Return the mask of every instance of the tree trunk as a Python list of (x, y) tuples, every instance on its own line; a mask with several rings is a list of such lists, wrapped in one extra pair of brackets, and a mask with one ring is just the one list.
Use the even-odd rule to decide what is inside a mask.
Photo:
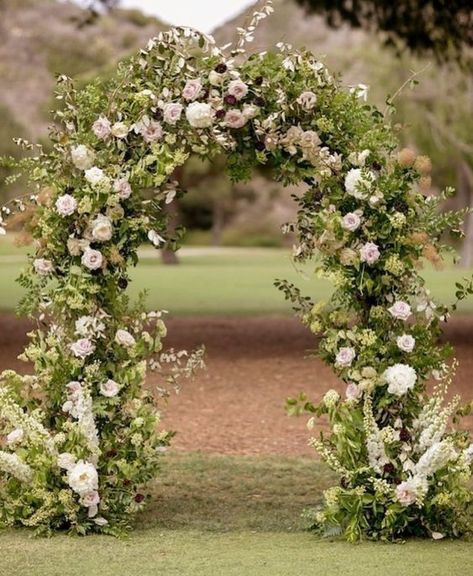
[[(463, 159), (458, 166), (458, 190), (460, 197), (464, 200), (464, 205), (473, 208), (473, 172), (470, 166)], [(461, 266), (465, 268), (473, 266), (473, 214), (471, 213), (466, 216), (464, 226), (465, 234), (461, 254)]]

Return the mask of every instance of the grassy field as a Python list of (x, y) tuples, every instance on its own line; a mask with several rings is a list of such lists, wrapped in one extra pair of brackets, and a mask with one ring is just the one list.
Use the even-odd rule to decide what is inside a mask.
[(366, 543), (350, 545), (340, 541), (322, 541), (304, 531), (300, 512), (320, 500), (321, 490), (329, 484), (331, 477), (326, 468), (314, 460), (277, 457), (240, 457), (191, 454), (168, 454), (164, 459), (162, 474), (153, 491), (153, 499), (148, 510), (138, 519), (136, 531), (125, 541), (106, 537), (74, 538), (59, 535), (48, 540), (32, 538), (27, 531), (8, 531), (0, 533), (0, 574), (7, 576), (133, 576), (311, 576), (321, 574), (330, 576), (459, 576), (468, 573), (473, 545), (467, 542), (411, 542), (401, 545)]
[[(318, 300), (326, 298), (330, 288), (327, 282), (314, 278), (309, 267), (297, 271), (290, 258), (289, 250), (249, 248), (225, 248), (214, 250), (207, 248), (186, 248), (180, 258), (181, 262), (179, 266), (162, 266), (157, 253), (150, 249), (145, 249), (139, 265), (131, 273), (130, 293), (135, 295), (145, 288), (149, 291), (149, 307), (166, 309), (173, 313), (182, 315), (255, 314), (290, 313), (290, 307), (281, 294), (273, 285), (275, 278), (284, 278), (296, 282), (304, 292)], [(8, 240), (0, 238), (0, 309), (7, 310), (15, 309), (21, 293), (15, 281), (25, 260), (24, 249), (15, 249)], [(440, 272), (426, 269), (425, 276), (434, 296), (442, 302), (451, 302), (453, 295), (455, 282), (472, 272), (455, 268), (450, 268)], [(473, 300), (468, 300), (461, 309), (467, 312), (473, 311)]]

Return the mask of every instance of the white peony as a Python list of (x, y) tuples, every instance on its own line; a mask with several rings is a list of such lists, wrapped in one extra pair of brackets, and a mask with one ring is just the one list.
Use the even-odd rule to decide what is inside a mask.
[(389, 312), (394, 318), (406, 321), (412, 315), (412, 310), (409, 304), (403, 301), (396, 301), (388, 310)]
[(414, 388), (417, 380), (417, 376), (415, 371), (411, 366), (403, 364), (396, 364), (385, 370), (384, 376), (388, 385), (388, 393), (399, 396), (406, 394), (409, 390)]
[(115, 339), (116, 343), (122, 346), (127, 347), (133, 347), (136, 343), (135, 339), (132, 334), (130, 334), (127, 330), (123, 329), (119, 329), (116, 334)]
[(105, 174), (103, 170), (95, 166), (85, 171), (85, 177), (88, 182), (94, 187), (108, 183), (109, 179)]
[(114, 181), (113, 186), (113, 190), (118, 193), (119, 197), (123, 200), (128, 198), (131, 196), (132, 190), (128, 179), (123, 177)]
[(358, 199), (362, 199), (366, 198), (368, 192), (371, 187), (374, 180), (374, 174), (369, 171), (363, 171), (359, 168), (350, 169), (345, 178), (345, 188), (347, 193)]
[(240, 100), (246, 96), (248, 92), (248, 87), (245, 83), (238, 79), (237, 79), (230, 82), (227, 92), (238, 100)]
[(51, 261), (43, 258), (38, 258), (33, 261), (33, 264), (35, 271), (38, 275), (45, 276), (50, 274), (53, 270), (53, 265)]
[(367, 263), (369, 265), (376, 263), (380, 256), (380, 252), (378, 246), (372, 242), (367, 242), (361, 247), (360, 252), (360, 260)]
[(62, 216), (67, 216), (72, 215), (76, 211), (77, 207), (77, 202), (74, 197), (69, 194), (64, 194), (57, 198), (55, 205), (58, 213)]
[(193, 101), (197, 99), (200, 94), (202, 90), (202, 85), (200, 79), (194, 79), (192, 80), (188, 80), (182, 92), (182, 96), (185, 100), (189, 101)]
[(103, 257), (100, 251), (90, 248), (86, 248), (82, 256), (81, 261), (84, 266), (90, 270), (96, 270), (100, 268), (103, 263)]
[(204, 128), (212, 126), (213, 116), (213, 112), (212, 108), (209, 104), (205, 103), (193, 102), (187, 107), (186, 112), (186, 117), (190, 125), (196, 128)]
[(6, 440), (7, 444), (15, 444), (19, 443), (23, 440), (24, 436), (24, 432), (22, 428), (17, 428), (12, 431), (6, 436)]
[(69, 486), (77, 493), (82, 496), (90, 492), (96, 491), (98, 488), (98, 475), (94, 466), (89, 462), (79, 460), (72, 468), (68, 470), (67, 477)]
[(71, 148), (71, 156), (73, 164), (80, 170), (86, 170), (92, 167), (95, 159), (95, 155), (94, 152), (84, 145), (79, 145)]
[(93, 132), (97, 137), (101, 139), (105, 139), (110, 136), (111, 130), (111, 123), (106, 117), (100, 116), (94, 123), (92, 127)]
[(403, 334), (403, 335), (397, 337), (396, 342), (399, 349), (403, 351), (408, 353), (412, 352), (415, 346), (416, 342), (415, 338), (412, 336), (407, 334)]
[(110, 220), (107, 216), (102, 215), (98, 215), (91, 223), (91, 230), (92, 238), (97, 241), (101, 242), (105, 242), (111, 240), (113, 233), (113, 228), (112, 224)]
[(117, 395), (120, 389), (120, 387), (118, 383), (111, 379), (110, 379), (105, 382), (100, 384), (100, 392), (103, 396), (108, 397), (113, 397)]
[(351, 365), (356, 355), (355, 350), (350, 347), (342, 347), (338, 352), (335, 360), (337, 366), (343, 367), (347, 367)]
[(183, 106), (179, 103), (166, 103), (163, 109), (163, 118), (165, 122), (169, 124), (174, 125), (180, 120), (183, 109)]
[(412, 504), (421, 499), (424, 495), (427, 489), (425, 481), (420, 478), (413, 477), (406, 481), (400, 483), (396, 488), (396, 499), (404, 506), (408, 506)]
[(82, 338), (70, 344), (70, 349), (74, 355), (79, 358), (85, 358), (90, 355), (95, 351), (95, 347), (93, 343), (87, 338)]
[(123, 122), (115, 122), (111, 128), (111, 132), (113, 136), (119, 139), (125, 139), (129, 132), (129, 127)]
[(342, 226), (343, 228), (352, 232), (358, 229), (361, 224), (361, 219), (359, 215), (355, 212), (351, 212), (342, 217)]

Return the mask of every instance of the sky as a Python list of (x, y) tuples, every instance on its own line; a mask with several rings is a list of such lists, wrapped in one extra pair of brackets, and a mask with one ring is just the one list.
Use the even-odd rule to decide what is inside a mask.
[(153, 15), (170, 24), (188, 26), (195, 28), (203, 32), (211, 32), (214, 28), (235, 16), (248, 6), (255, 3), (255, 0), (121, 0), (121, 7), (138, 8), (144, 12)]

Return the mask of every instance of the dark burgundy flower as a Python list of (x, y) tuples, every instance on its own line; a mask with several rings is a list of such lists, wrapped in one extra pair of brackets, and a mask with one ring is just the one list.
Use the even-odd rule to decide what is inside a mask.
[(120, 289), (126, 289), (128, 285), (128, 281), (126, 278), (120, 277), (118, 281), (118, 285)]
[(136, 503), (140, 503), (144, 501), (145, 497), (143, 494), (139, 493), (137, 493), (134, 498), (134, 499)]
[(255, 85), (260, 86), (261, 86), (264, 80), (265, 79), (261, 76), (257, 76), (254, 81)]
[(392, 474), (395, 472), (395, 468), (394, 466), (390, 461), (383, 466), (383, 470), (385, 474)]
[(402, 479), (398, 477), (396, 477), (393, 479), (393, 483), (396, 485), (398, 485), (402, 483)]
[(380, 163), (376, 161), (372, 164), (373, 169), (378, 171), (381, 170), (382, 167)]
[(226, 113), (224, 109), (218, 109), (216, 112), (216, 118), (218, 119), (223, 119)]
[(406, 442), (410, 440), (411, 439), (411, 435), (408, 429), (404, 428), (403, 427), (400, 431), (399, 435), (400, 439), (402, 442)]
[(224, 100), (225, 103), (231, 105), (235, 105), (237, 101), (236, 97), (230, 94), (226, 94), (228, 95), (225, 95)]
[(260, 151), (264, 151), (265, 150), (265, 146), (264, 142), (259, 141), (255, 143), (255, 146), (256, 150)]
[(220, 74), (222, 74), (226, 72), (227, 70), (227, 65), (224, 63), (220, 63), (215, 67), (215, 71)]
[(106, 456), (110, 458), (114, 458), (117, 454), (117, 450), (113, 449), (110, 449), (106, 454)]
[(342, 477), (340, 480), (340, 486), (345, 489), (347, 489), (349, 485), (349, 482), (347, 478), (346, 477)]
[(260, 107), (264, 107), (265, 103), (265, 100), (261, 97), (256, 97), (254, 101), (255, 104)]

